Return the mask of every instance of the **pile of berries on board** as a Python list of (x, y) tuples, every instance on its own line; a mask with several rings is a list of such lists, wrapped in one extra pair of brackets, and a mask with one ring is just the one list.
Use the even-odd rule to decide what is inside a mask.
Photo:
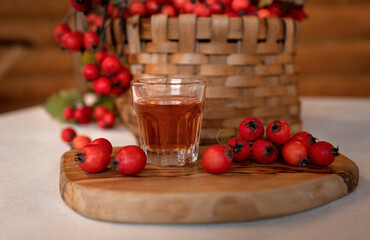
[(85, 135), (77, 135), (76, 131), (72, 128), (68, 127), (61, 130), (61, 139), (70, 145), (72, 149), (78, 150), (75, 156), (75, 161), (81, 169), (87, 173), (98, 173), (106, 170), (109, 164), (113, 163), (113, 169), (124, 175), (135, 175), (141, 172), (145, 168), (147, 160), (146, 154), (140, 147), (133, 145), (129, 145), (121, 148), (117, 153), (113, 159), (111, 157), (113, 150), (112, 144), (105, 138), (97, 138), (92, 141), (91, 138)]
[(260, 119), (249, 117), (243, 120), (239, 126), (239, 131), (240, 137), (235, 137), (229, 140), (227, 145), (218, 144), (208, 147), (202, 157), (202, 166), (208, 173), (219, 174), (226, 172), (231, 166), (233, 162), (237, 162), (254, 161), (261, 164), (270, 164), (276, 162), (279, 157), (286, 163), (292, 166), (303, 167), (312, 164), (319, 166), (326, 166), (332, 163), (339, 154), (339, 149), (328, 142), (324, 141), (319, 141), (309, 133), (304, 131), (296, 133), (292, 137), (289, 125), (284, 120), (276, 120), (268, 124), (266, 130)]

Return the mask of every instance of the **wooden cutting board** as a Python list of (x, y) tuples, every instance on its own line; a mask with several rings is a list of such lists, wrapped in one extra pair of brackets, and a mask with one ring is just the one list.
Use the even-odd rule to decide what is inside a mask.
[[(221, 175), (209, 174), (202, 169), (200, 160), (196, 163), (186, 167), (157, 167), (149, 164), (138, 176), (123, 176), (109, 166), (106, 171), (95, 174), (89, 174), (82, 171), (74, 161), (74, 154), (78, 151), (72, 150), (64, 154), (61, 159), (60, 186), (60, 193), (65, 203), (75, 211), (84, 216), (95, 219), (116, 222), (139, 223), (208, 223), (245, 221), (268, 218), (290, 214), (316, 207), (334, 200), (352, 192), (357, 187), (359, 176), (359, 171), (355, 163), (343, 155), (338, 156), (334, 163), (327, 167), (320, 167), (314, 166), (302, 168), (292, 167), (282, 162), (267, 165), (259, 164), (250, 161), (242, 163), (233, 163), (232, 167), (228, 172)], [(115, 146), (112, 158), (120, 148)], [(201, 148), (201, 153), (206, 149)]]

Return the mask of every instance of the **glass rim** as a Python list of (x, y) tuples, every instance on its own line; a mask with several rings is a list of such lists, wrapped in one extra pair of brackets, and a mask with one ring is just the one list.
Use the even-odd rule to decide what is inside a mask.
[[(131, 83), (132, 86), (156, 85), (203, 85), (207, 84), (205, 79), (189, 77), (174, 76), (172, 77), (155, 77), (138, 79), (132, 80)], [(182, 82), (173, 82), (170, 80), (179, 80)]]

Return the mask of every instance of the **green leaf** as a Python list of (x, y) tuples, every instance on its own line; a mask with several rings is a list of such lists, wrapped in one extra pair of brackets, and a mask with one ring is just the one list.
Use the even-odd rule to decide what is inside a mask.
[(95, 105), (96, 106), (103, 105), (107, 107), (108, 109), (112, 111), (115, 110), (115, 97), (111, 96), (101, 96)]
[(273, 0), (260, 0), (258, 4), (258, 8), (261, 8), (266, 7), (272, 4), (273, 2)]
[(85, 65), (93, 62), (94, 60), (95, 53), (90, 51), (84, 51), (81, 55), (80, 61), (81, 65), (81, 66), (85, 66)]
[(47, 112), (53, 117), (59, 120), (59, 121), (66, 122), (63, 117), (63, 111), (65, 107), (70, 106), (74, 106), (75, 102), (78, 101), (82, 101), (83, 99), (83, 93), (76, 89), (71, 89), (69, 90), (62, 90), (58, 93), (51, 96), (49, 98), (45, 103), (44, 106)]

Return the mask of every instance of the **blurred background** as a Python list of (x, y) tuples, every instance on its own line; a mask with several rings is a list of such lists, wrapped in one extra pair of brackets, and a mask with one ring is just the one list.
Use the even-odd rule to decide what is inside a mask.
[[(53, 36), (54, 29), (62, 20), (70, 5), (68, 0), (51, 1), (47, 0), (0, 0), (0, 113), (44, 103), (49, 96), (64, 88), (70, 88), (76, 86), (75, 64), (73, 54), (61, 51)], [(308, 17), (302, 24), (301, 43), (298, 50), (297, 63), (300, 69), (300, 79), (299, 90), (301, 96), (334, 96), (357, 97), (370, 97), (370, 0), (309, 0), (304, 7)]]

